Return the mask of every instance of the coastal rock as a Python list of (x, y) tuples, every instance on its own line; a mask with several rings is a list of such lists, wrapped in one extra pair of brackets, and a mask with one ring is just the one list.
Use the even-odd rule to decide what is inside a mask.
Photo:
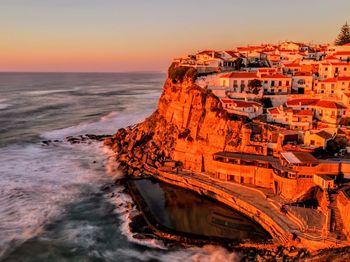
[[(242, 126), (249, 121), (243, 117), (229, 115), (222, 107), (221, 103), (218, 98), (209, 91), (196, 85), (192, 78), (186, 78), (181, 82), (174, 83), (169, 77), (165, 82), (163, 92), (159, 101), (157, 110), (143, 122), (134, 126), (121, 129), (111, 137), (106, 138), (104, 143), (112, 148), (118, 155), (117, 160), (134, 168), (137, 159), (151, 167), (158, 168), (162, 167), (165, 161), (170, 160), (178, 161), (184, 169), (188, 169), (198, 172), (215, 172), (212, 163), (212, 154), (222, 150), (238, 151), (242, 151), (242, 143), (237, 138), (241, 137)], [(132, 170), (127, 170), (127, 174), (133, 175)], [(139, 163), (136, 169), (140, 169)]]

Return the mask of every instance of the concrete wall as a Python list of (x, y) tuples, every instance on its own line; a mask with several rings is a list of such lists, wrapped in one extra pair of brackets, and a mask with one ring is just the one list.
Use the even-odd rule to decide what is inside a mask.
[(274, 188), (275, 192), (280, 194), (286, 198), (289, 199), (293, 199), (298, 197), (309, 189), (313, 186), (315, 185), (312, 178), (294, 179), (290, 179), (281, 177), (275, 174), (273, 175), (274, 179)]
[(240, 183), (247, 183), (256, 185), (262, 187), (268, 188), (272, 188), (273, 182), (273, 173), (272, 169), (254, 166), (248, 166), (236, 164), (220, 162), (218, 161), (212, 161), (213, 169), (217, 175), (218, 178), (228, 181), (234, 181)]

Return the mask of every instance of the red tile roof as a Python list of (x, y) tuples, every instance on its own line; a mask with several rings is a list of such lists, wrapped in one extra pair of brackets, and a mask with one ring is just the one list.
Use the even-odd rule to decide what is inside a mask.
[(220, 78), (257, 78), (257, 74), (253, 72), (231, 72), (233, 73), (229, 73), (221, 76)]
[(330, 82), (335, 82), (338, 80), (335, 78), (328, 78), (326, 79), (318, 81), (321, 82), (327, 82), (325, 83)]
[(289, 100), (286, 102), (287, 106), (291, 106), (295, 105), (293, 106), (300, 105), (304, 106), (307, 105), (312, 105), (316, 104), (319, 100), (320, 99), (314, 99), (303, 98), (299, 99), (293, 99)]
[(288, 63), (290, 64), (285, 64), (284, 67), (300, 67), (301, 65), (297, 63)]
[(316, 106), (325, 108), (340, 109), (346, 109), (346, 107), (340, 104), (333, 101), (320, 100), (322, 101), (318, 101), (315, 105)]
[(340, 62), (334, 62), (332, 63), (331, 64), (331, 65), (338, 66), (350, 66), (350, 63)]
[(296, 72), (295, 71), (294, 76), (312, 76), (312, 72), (298, 71), (300, 72)]
[(341, 76), (336, 79), (339, 81), (350, 81), (350, 77), (348, 76)]
[(330, 55), (326, 56), (324, 60), (340, 60), (338, 58), (333, 55)]
[(269, 114), (274, 114), (272, 115), (279, 114), (280, 114), (280, 112), (278, 108), (276, 107), (277, 108), (272, 108), (268, 109)]
[(341, 45), (344, 46), (350, 46), (350, 43), (346, 43), (348, 44)]
[(262, 75), (261, 78), (270, 79), (279, 79), (284, 78), (282, 79), (288, 78), (288, 79), (292, 77), (290, 77), (282, 74), (272, 74), (268, 75)]
[(239, 57), (236, 53), (235, 51), (230, 50), (226, 50), (225, 52), (230, 55), (230, 56), (235, 58), (238, 57)]
[(340, 55), (346, 55), (350, 56), (350, 51), (338, 51), (334, 53), (333, 56)]
[(306, 116), (304, 115), (310, 116), (314, 115), (313, 114), (312, 110), (293, 110), (293, 114), (295, 115)]

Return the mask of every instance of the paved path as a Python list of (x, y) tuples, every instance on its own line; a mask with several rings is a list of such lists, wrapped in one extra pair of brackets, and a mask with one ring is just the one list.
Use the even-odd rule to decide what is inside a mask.
[(242, 200), (256, 207), (262, 211), (267, 214), (282, 228), (287, 231), (292, 232), (298, 232), (299, 230), (298, 225), (290, 219), (284, 214), (274, 205), (269, 202), (263, 194), (253, 189), (236, 184), (218, 180), (220, 179), (215, 179), (206, 175), (190, 173), (191, 172), (181, 172), (181, 175), (185, 177), (194, 178), (201, 182), (215, 187), (219, 187), (233, 196)]

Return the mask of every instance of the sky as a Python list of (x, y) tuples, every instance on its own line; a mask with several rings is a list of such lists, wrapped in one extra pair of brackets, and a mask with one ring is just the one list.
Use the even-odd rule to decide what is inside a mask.
[(0, 0), (0, 71), (25, 71), (102, 72), (149, 71), (165, 71), (173, 58), (205, 49), (216, 49), (220, 50), (231, 49), (237, 46), (289, 40), (318, 43), (333, 42), (343, 24), (350, 19), (350, 0), (344, 0), (210, 0), (49, 0)]

